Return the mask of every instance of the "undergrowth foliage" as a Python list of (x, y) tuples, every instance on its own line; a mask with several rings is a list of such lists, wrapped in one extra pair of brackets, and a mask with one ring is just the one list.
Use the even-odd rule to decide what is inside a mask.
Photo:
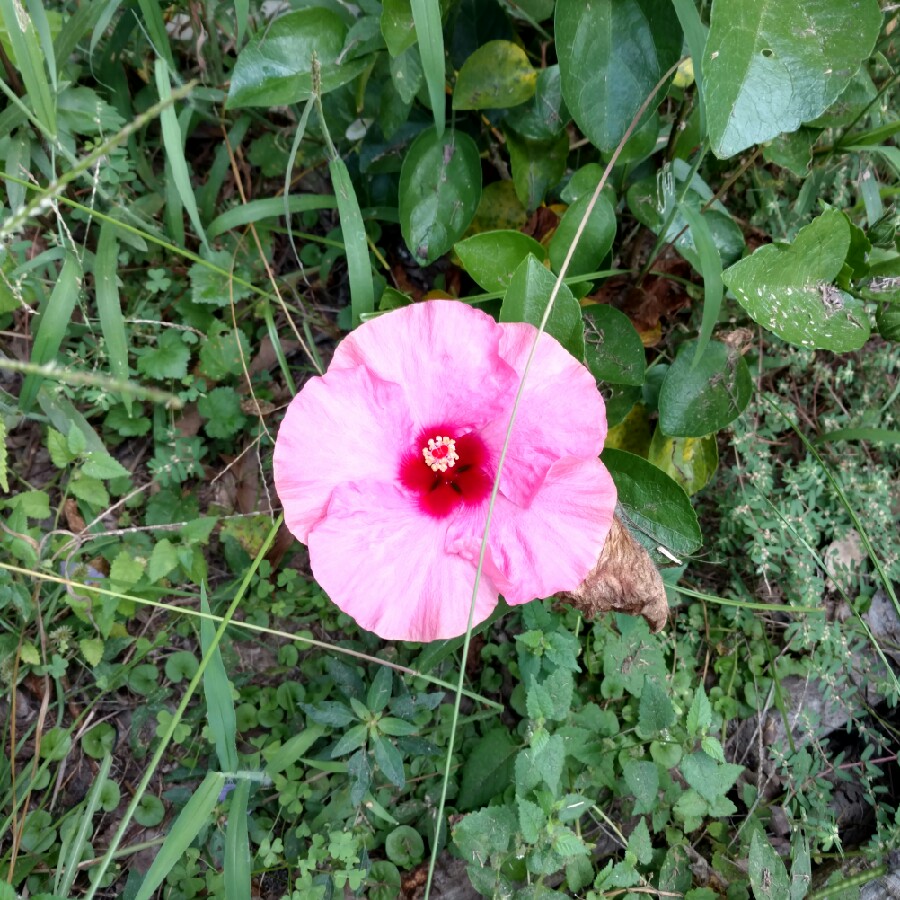
[[(858, 898), (897, 868), (898, 808), (900, 359), (896, 6), (871, 0), (800, 0), (739, 10), (727, 0), (376, 0), (263, 3), (0, 0), (0, 638), (0, 899), (85, 897), (387, 898), (471, 892), (490, 897)], [(360, 323), (436, 297), (473, 305), (500, 322), (540, 325), (591, 373), (604, 399), (609, 431), (601, 458), (618, 488), (617, 514), (662, 571), (672, 615), (658, 635), (642, 619), (610, 614), (592, 623), (554, 597), (496, 610), (473, 634), (424, 644), (382, 641), (343, 614), (313, 579), (306, 550), (283, 529), (271, 471), (274, 442), (286, 405)]]

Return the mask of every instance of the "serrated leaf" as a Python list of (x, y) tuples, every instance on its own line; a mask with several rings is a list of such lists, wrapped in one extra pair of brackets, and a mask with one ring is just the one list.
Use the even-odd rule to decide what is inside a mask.
[(459, 808), (464, 811), (487, 805), (495, 796), (503, 792), (510, 780), (518, 747), (513, 741), (506, 728), (498, 727), (489, 731), (474, 744), (464, 766), (459, 795), (457, 802)]
[(79, 456), (77, 453), (73, 453), (69, 450), (67, 438), (60, 432), (53, 428), (49, 428), (47, 438), (48, 451), (52, 462), (57, 468), (64, 469)]
[(140, 580), (147, 566), (146, 560), (135, 557), (130, 550), (122, 549), (111, 564), (109, 577), (114, 586), (122, 588), (130, 588)]
[(83, 657), (88, 664), (93, 667), (99, 665), (102, 660), (105, 643), (99, 638), (86, 638), (79, 641), (79, 647)]
[(801, 347), (846, 352), (859, 349), (869, 337), (870, 325), (863, 303), (834, 285), (850, 250), (851, 238), (848, 220), (840, 210), (829, 209), (800, 231), (791, 245), (772, 244), (761, 247), (753, 255), (738, 262), (723, 273), (723, 281), (754, 320), (786, 341)]
[(366, 58), (339, 61), (347, 33), (347, 27), (337, 12), (321, 7), (313, 7), (289, 13), (277, 19), (259, 32), (240, 52), (232, 74), (226, 107), (231, 109), (258, 106), (268, 107), (286, 105), (309, 99), (312, 91), (312, 56), (316, 53), (321, 69), (321, 91), (327, 93), (352, 80), (370, 63)]
[(663, 687), (655, 679), (647, 678), (642, 689), (639, 706), (638, 733), (643, 737), (651, 737), (663, 731), (672, 725), (675, 720), (675, 712), (671, 702)]
[(506, 290), (518, 266), (531, 254), (540, 260), (546, 259), (546, 252), (542, 245), (533, 238), (518, 231), (508, 230), (495, 230), (476, 234), (456, 244), (453, 249), (459, 257), (464, 269), (480, 287), (489, 292)]
[[(606, 194), (601, 193), (589, 217), (571, 259), (566, 276), (577, 276), (597, 271), (612, 246), (616, 232), (616, 216), (612, 205)], [(592, 196), (586, 193), (571, 204), (563, 215), (550, 241), (548, 248), (551, 265), (554, 271), (559, 272), (586, 212)]]
[(643, 384), (646, 365), (645, 351), (639, 335), (628, 317), (610, 305), (596, 304), (582, 307), (581, 311), (585, 321), (585, 358), (587, 366), (597, 380), (611, 384), (639, 386)]
[(767, 141), (783, 132), (795, 131), (801, 124), (822, 114), (843, 91), (860, 64), (872, 51), (882, 23), (877, 0), (861, 0), (850, 5), (844, 0), (799, 0), (791, 4), (747, 3), (737, 6), (729, 0), (713, 0), (710, 21), (710, 30), (702, 63), (708, 130), (713, 152), (720, 158), (730, 157), (755, 144)]
[(164, 538), (157, 542), (153, 549), (148, 566), (148, 577), (151, 582), (156, 583), (169, 574), (178, 564), (178, 554), (175, 546), (169, 539)]
[(753, 385), (746, 362), (736, 350), (719, 341), (711, 341), (700, 359), (696, 360), (697, 342), (688, 342), (682, 345), (675, 360), (666, 373), (659, 396), (659, 425), (665, 434), (672, 437), (701, 437), (715, 432), (725, 427), (742, 413), (752, 396)]
[(449, 131), (440, 138), (433, 127), (422, 132), (409, 149), (401, 169), (399, 193), (399, 210), (401, 230), (406, 243), (419, 265), (427, 265), (449, 250), (467, 229), (478, 207), (481, 193), (481, 167), (478, 149), (472, 138), (459, 130)]
[(495, 853), (506, 853), (511, 841), (516, 832), (518, 825), (515, 811), (509, 806), (493, 806), (465, 816), (453, 829), (453, 839), (463, 858), (470, 862), (483, 863), (485, 858)]
[(711, 707), (710, 702), (702, 685), (699, 685), (695, 691), (691, 706), (689, 710), (686, 723), (688, 734), (692, 737), (697, 737), (711, 725)]
[[(536, 326), (540, 324), (556, 281), (555, 276), (534, 256), (530, 254), (516, 269), (507, 289), (500, 311), (500, 322), (528, 322)], [(580, 306), (566, 284), (561, 284), (546, 325), (546, 331), (560, 342), (576, 359), (581, 360), (584, 355), (583, 325)]]
[[(555, 15), (556, 48), (561, 72), (563, 93), (568, 108), (582, 132), (605, 153), (611, 153), (623, 137), (631, 122), (664, 73), (679, 59), (683, 42), (681, 27), (670, 0), (619, 0), (615, 2), (586, 3), (581, 0), (558, 0)], [(658, 104), (664, 96), (661, 92), (649, 106), (647, 116)]]
[(519, 798), (516, 802), (518, 811), (519, 827), (526, 842), (530, 844), (538, 843), (541, 831), (547, 823), (547, 817), (543, 810), (535, 803), (527, 799)]
[(718, 762), (703, 751), (697, 751), (682, 760), (680, 768), (688, 784), (706, 800), (712, 802), (726, 794), (731, 788), (744, 768), (739, 765)]
[(107, 453), (103, 452), (91, 451), (86, 454), (82, 466), (82, 471), (90, 477), (103, 480), (111, 480), (117, 478), (129, 476), (129, 471), (120, 463)]
[(649, 830), (647, 824), (646, 819), (642, 817), (634, 829), (629, 837), (627, 848), (637, 859), (640, 864), (645, 865), (649, 864), (652, 858), (652, 854), (653, 850)]
[(785, 865), (766, 838), (755, 832), (751, 841), (748, 864), (748, 872), (755, 897), (759, 900), (781, 900), (790, 896), (791, 888)]
[(200, 397), (197, 404), (197, 408), (201, 417), (205, 419), (205, 430), (209, 437), (216, 438), (227, 438), (237, 433), (244, 425), (246, 418), (241, 410), (240, 398), (232, 387), (217, 387), (208, 392), (205, 396)]
[(167, 329), (160, 336), (155, 348), (148, 349), (139, 356), (137, 363), (137, 371), (151, 378), (159, 380), (183, 378), (187, 373), (187, 367), (190, 356), (190, 351), (183, 341), (180, 332), (174, 329)]
[(250, 344), (243, 331), (229, 329), (218, 323), (200, 346), (200, 373), (215, 382), (231, 375), (237, 375), (241, 373), (244, 365), (249, 366), (250, 360)]
[(602, 454), (601, 459), (609, 470), (618, 491), (618, 502), (624, 512), (628, 522), (645, 535), (651, 548), (660, 544), (677, 556), (690, 554), (697, 550), (701, 543), (700, 531), (696, 516), (683, 489), (667, 475), (644, 459), (624, 451), (607, 448)]
[(222, 250), (206, 252), (205, 260), (223, 271), (217, 271), (197, 262), (192, 263), (189, 272), (191, 287), (191, 298), (195, 304), (223, 307), (229, 306), (232, 301), (237, 302), (249, 296), (250, 292), (248, 288), (236, 282), (225, 273), (231, 273), (235, 260), (230, 252)]
[(452, 105), (454, 109), (473, 110), (506, 108), (516, 106), (529, 100), (535, 93), (537, 74), (523, 49), (512, 41), (494, 40), (484, 44), (468, 57), (459, 71), (454, 89)]
[(76, 498), (84, 501), (99, 510), (109, 505), (110, 499), (109, 493), (101, 481), (80, 472), (69, 481), (69, 490)]

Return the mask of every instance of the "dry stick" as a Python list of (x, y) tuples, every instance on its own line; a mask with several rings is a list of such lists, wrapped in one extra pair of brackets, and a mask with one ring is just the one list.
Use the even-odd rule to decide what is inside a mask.
[[(563, 284), (570, 264), (588, 221), (621, 152), (641, 118), (658, 92), (674, 73), (683, 60), (679, 60), (660, 79), (639, 108), (612, 155), (584, 212), (555, 281), (527, 359), (513, 405), (491, 492), (481, 544), (470, 606), (454, 703), (453, 718), (454, 723), (459, 715), (475, 608), (486, 552), (493, 510), (499, 490), (500, 479), (507, 454), (518, 408), (541, 335), (544, 331), (556, 299)], [(455, 746), (455, 728), (449, 735), (441, 795), (436, 812), (435, 832), (424, 898), (429, 900), (436, 863), (453, 753)]]

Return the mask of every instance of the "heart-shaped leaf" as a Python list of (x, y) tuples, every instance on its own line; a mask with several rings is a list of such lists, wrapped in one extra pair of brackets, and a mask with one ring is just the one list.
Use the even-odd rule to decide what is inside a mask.
[(477, 209), (481, 193), (481, 167), (478, 149), (471, 137), (458, 130), (449, 131), (440, 136), (432, 126), (421, 133), (409, 149), (401, 170), (399, 192), (399, 214), (402, 233), (408, 247), (420, 265), (427, 265), (449, 250), (467, 229)]
[(878, 0), (796, 0), (790, 3), (743, 3), (737, 8), (732, 0), (714, 0), (711, 11), (710, 30), (702, 65), (709, 137), (714, 153), (721, 158), (730, 157), (755, 144), (767, 141), (786, 131), (795, 131), (802, 123), (818, 117), (836, 100), (873, 48), (882, 23)]
[(843, 267), (852, 243), (848, 220), (840, 210), (829, 209), (800, 231), (792, 244), (767, 245), (723, 272), (723, 281), (754, 320), (786, 341), (798, 346), (844, 352), (859, 349), (869, 337), (870, 325), (863, 304), (849, 294), (835, 287), (833, 283)]

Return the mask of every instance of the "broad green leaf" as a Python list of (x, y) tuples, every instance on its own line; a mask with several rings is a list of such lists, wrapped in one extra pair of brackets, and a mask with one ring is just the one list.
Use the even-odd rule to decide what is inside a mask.
[[(582, 132), (605, 153), (611, 153), (625, 134), (633, 119), (664, 73), (679, 60), (683, 41), (681, 27), (670, 0), (601, 0), (592, 4), (580, 0), (558, 0), (555, 16), (556, 46), (562, 78), (563, 93), (568, 108)], [(662, 93), (648, 107), (648, 115), (662, 98)]]
[(805, 833), (798, 829), (793, 835), (791, 845), (790, 900), (804, 900), (808, 893), (811, 882), (811, 865), (809, 845)]
[(453, 94), (453, 108), (463, 110), (495, 109), (513, 107), (528, 101), (535, 94), (537, 74), (523, 49), (512, 41), (494, 40), (483, 44), (466, 60), (458, 74)]
[(695, 690), (694, 697), (688, 713), (686, 725), (689, 736), (696, 738), (710, 726), (712, 718), (711, 704), (701, 683)]
[(718, 466), (718, 456), (716, 434), (710, 434), (703, 437), (666, 437), (661, 428), (657, 428), (649, 447), (648, 460), (678, 482), (690, 497), (709, 483)]
[(156, 855), (135, 896), (135, 900), (149, 900), (194, 839), (210, 822), (210, 816), (216, 804), (225, 781), (225, 776), (220, 773), (209, 772), (200, 785), (193, 793), (171, 828), (162, 846)]
[(190, 351), (182, 339), (181, 332), (174, 329), (168, 329), (160, 335), (156, 348), (147, 350), (137, 359), (137, 368), (138, 372), (152, 378), (161, 380), (175, 378), (183, 378), (187, 373), (187, 366), (190, 356)]
[(518, 231), (508, 230), (498, 230), (479, 233), (456, 244), (453, 249), (459, 257), (464, 269), (480, 287), (489, 292), (501, 290), (505, 292), (517, 268), (531, 253), (541, 261), (546, 257), (546, 249), (533, 238)]
[(462, 778), (457, 804), (460, 810), (464, 811), (484, 807), (496, 796), (503, 793), (509, 783), (513, 770), (515, 756), (519, 749), (512, 739), (507, 729), (502, 727), (497, 727), (489, 731), (474, 744), (463, 767)]
[(649, 738), (671, 726), (675, 721), (676, 717), (674, 708), (665, 690), (656, 679), (647, 678), (642, 690), (639, 706), (639, 718), (637, 732), (642, 738)]
[(352, 80), (370, 64), (366, 57), (338, 62), (348, 30), (338, 13), (322, 7), (311, 7), (283, 15), (257, 34), (240, 53), (232, 75), (226, 106), (231, 109), (256, 106), (267, 107), (286, 105), (308, 99), (312, 91), (312, 55), (316, 53), (321, 69), (321, 91), (327, 93)]
[(407, 245), (419, 265), (427, 265), (449, 250), (467, 229), (477, 209), (481, 193), (481, 166), (479, 152), (473, 139), (461, 131), (453, 130), (440, 138), (434, 128), (428, 128), (416, 139), (408, 151), (401, 170), (399, 193), (399, 213), (402, 234)]
[(747, 312), (756, 322), (790, 343), (803, 347), (845, 352), (859, 349), (870, 336), (870, 324), (862, 302), (833, 285), (842, 268), (850, 248), (851, 238), (848, 220), (840, 210), (829, 209), (800, 231), (791, 245), (772, 244), (762, 247), (724, 272), (723, 280)]
[(748, 368), (740, 353), (721, 342), (712, 340), (699, 361), (695, 363), (696, 342), (689, 342), (682, 345), (674, 362), (667, 371), (659, 396), (660, 427), (667, 437), (700, 437), (719, 431), (740, 415), (749, 402), (752, 392), (752, 382)]
[(643, 384), (646, 366), (645, 351), (639, 335), (628, 317), (617, 309), (605, 304), (596, 304), (581, 308), (584, 321), (585, 358), (587, 366), (597, 380), (611, 384), (639, 386)]
[[(696, 751), (682, 760), (680, 768), (688, 784), (699, 793), (701, 797), (711, 803), (724, 796), (732, 787), (743, 770), (743, 766), (734, 764), (718, 762), (703, 751)], [(787, 896), (784, 894), (776, 896)]]
[(900, 306), (893, 304), (879, 306), (876, 312), (875, 319), (878, 332), (885, 340), (900, 341)]
[(600, 457), (609, 470), (618, 491), (618, 503), (625, 515), (627, 522), (639, 531), (645, 545), (652, 549), (661, 545), (677, 556), (693, 553), (701, 544), (701, 537), (696, 515), (684, 490), (666, 474), (644, 459), (623, 451), (607, 448)]
[(710, 30), (702, 65), (709, 136), (713, 152), (720, 158), (728, 158), (751, 146), (771, 139), (783, 132), (796, 130), (801, 124), (819, 116), (836, 100), (874, 46), (882, 21), (877, 0), (860, 0), (851, 4), (843, 0), (798, 0), (789, 4), (748, 0), (714, 0), (711, 12)]
[[(601, 193), (588, 218), (565, 275), (575, 276), (597, 271), (612, 246), (616, 232), (616, 216), (612, 204), (606, 195)], [(585, 194), (577, 199), (565, 212), (550, 241), (548, 248), (551, 265), (554, 271), (559, 272), (591, 200), (591, 195)]]
[(752, 839), (749, 853), (748, 872), (755, 897), (759, 900), (780, 900), (791, 896), (791, 887), (786, 868), (784, 863), (766, 838), (755, 832)]
[(477, 862), (480, 868), (486, 856), (496, 853), (505, 853), (518, 828), (518, 824), (515, 811), (509, 806), (488, 807), (466, 816), (453, 828), (453, 840), (461, 855), (469, 862)]
[(533, 140), (519, 136), (511, 129), (506, 129), (505, 133), (510, 160), (511, 172), (516, 195), (530, 213), (542, 203), (547, 192), (561, 180), (565, 172), (569, 150), (569, 143), (567, 133), (563, 132), (555, 138), (547, 140)]
[[(555, 276), (534, 256), (530, 254), (516, 269), (500, 309), (500, 322), (528, 322), (536, 326), (540, 325), (556, 280)], [(580, 305), (566, 285), (561, 284), (546, 325), (546, 332), (553, 336), (579, 361), (584, 357), (584, 336)]]
[(623, 773), (627, 787), (635, 798), (635, 805), (632, 812), (635, 816), (650, 812), (657, 806), (657, 794), (659, 787), (659, 771), (656, 763), (648, 761), (630, 760), (623, 765)]
[(520, 136), (534, 140), (547, 140), (557, 137), (565, 127), (570, 118), (562, 96), (561, 78), (558, 64), (541, 69), (537, 75), (534, 94), (529, 102), (509, 111), (504, 121)]
[(410, 0), (384, 0), (381, 17), (381, 28), (384, 39), (391, 56), (397, 56), (416, 43), (416, 37)]
[(492, 182), (484, 187), (479, 205), (468, 232), (475, 234), (495, 230), (517, 230), (526, 224), (528, 216), (524, 206), (517, 196), (515, 186), (510, 180)]

